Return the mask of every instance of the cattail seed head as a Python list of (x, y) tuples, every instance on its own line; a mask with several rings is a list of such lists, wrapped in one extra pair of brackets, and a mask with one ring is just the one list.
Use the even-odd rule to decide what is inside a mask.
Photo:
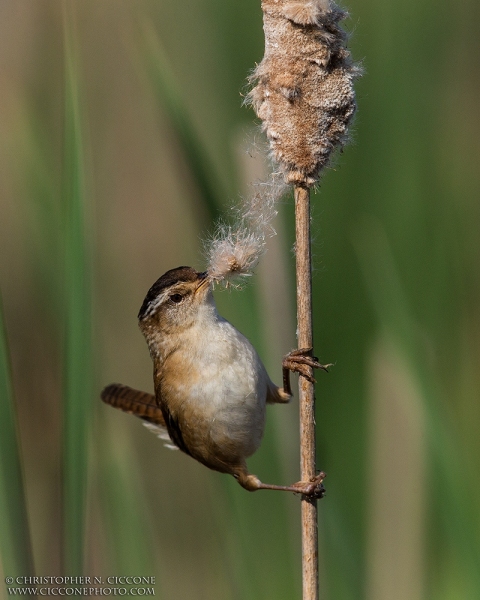
[(321, 171), (328, 163), (335, 148), (343, 145), (348, 140), (348, 128), (356, 109), (353, 80), (361, 75), (361, 68), (352, 63), (349, 51), (345, 47), (347, 35), (338, 24), (347, 14), (329, 0), (296, 1), (292, 0), (261, 0), (264, 14), (265, 50), (264, 58), (255, 70), (250, 79), (254, 85), (248, 98), (261, 121), (269, 141), (273, 157), (279, 165), (288, 183), (311, 186), (318, 180)]

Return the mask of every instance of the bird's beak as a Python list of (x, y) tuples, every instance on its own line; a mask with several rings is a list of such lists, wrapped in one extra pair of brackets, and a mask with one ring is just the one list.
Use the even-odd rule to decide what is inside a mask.
[(199, 282), (195, 291), (195, 294), (205, 287), (205, 286), (209, 286), (211, 282), (208, 272), (202, 272), (204, 273), (199, 273)]

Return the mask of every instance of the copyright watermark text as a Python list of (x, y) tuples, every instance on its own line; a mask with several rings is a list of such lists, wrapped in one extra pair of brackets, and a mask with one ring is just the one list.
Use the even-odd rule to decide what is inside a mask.
[(76, 577), (62, 576), (20, 576), (16, 577), (5, 577), (5, 582), (7, 586), (7, 592), (9, 596), (42, 596), (46, 597), (63, 596), (82, 596), (86, 597), (97, 596), (155, 596), (154, 587), (149, 587), (155, 585), (155, 577), (129, 576), (110, 576), (105, 578), (101, 577), (80, 576)]

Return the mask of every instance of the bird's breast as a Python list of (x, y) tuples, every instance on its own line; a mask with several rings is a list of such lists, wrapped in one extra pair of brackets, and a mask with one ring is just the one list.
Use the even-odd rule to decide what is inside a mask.
[(191, 332), (168, 358), (159, 376), (159, 396), (180, 427), (184, 439), (193, 455), (196, 447), (205, 446), (223, 448), (230, 454), (239, 453), (243, 458), (252, 454), (259, 447), (264, 427), (268, 376), (256, 352), (247, 339), (227, 322), (222, 320), (217, 327)]

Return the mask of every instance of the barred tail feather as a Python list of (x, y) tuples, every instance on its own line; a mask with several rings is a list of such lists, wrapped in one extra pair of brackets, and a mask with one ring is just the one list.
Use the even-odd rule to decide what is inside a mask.
[(165, 446), (171, 449), (177, 449), (177, 446), (173, 444), (166, 427), (164, 418), (161, 410), (157, 404), (155, 397), (151, 394), (137, 390), (121, 384), (110, 384), (101, 392), (101, 399), (106, 403), (127, 413), (135, 415), (145, 421), (144, 425), (159, 438), (168, 442)]
[(165, 421), (161, 410), (157, 404), (155, 397), (151, 394), (137, 390), (121, 384), (110, 384), (101, 392), (101, 399), (106, 403), (125, 412), (135, 415), (155, 425), (165, 428)]

